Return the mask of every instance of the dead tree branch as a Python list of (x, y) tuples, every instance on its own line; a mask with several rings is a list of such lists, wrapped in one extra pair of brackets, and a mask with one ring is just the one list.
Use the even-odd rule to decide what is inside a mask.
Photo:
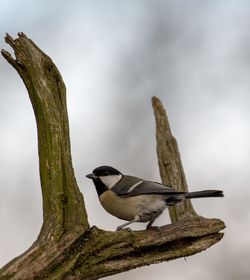
[[(13, 49), (15, 54), (15, 59), (5, 50), (1, 51), (3, 56), (18, 72), (25, 84), (34, 110), (37, 126), (40, 175), (43, 200), (43, 223), (41, 231), (36, 241), (27, 251), (4, 266), (0, 271), (0, 279), (96, 279), (142, 266), (192, 255), (206, 249), (219, 241), (223, 235), (220, 231), (225, 227), (224, 223), (217, 219), (205, 219), (198, 216), (193, 209), (191, 203), (187, 202), (171, 211), (171, 219), (178, 222), (163, 227), (159, 230), (155, 229), (129, 232), (125, 231), (117, 232), (104, 231), (95, 227), (89, 228), (83, 197), (78, 188), (74, 174), (71, 158), (68, 117), (66, 103), (66, 90), (62, 77), (51, 59), (44, 53), (28, 38), (23, 33), (19, 33), (16, 40), (7, 34), (6, 41)], [(181, 190), (188, 190), (176, 142), (171, 133), (167, 117), (161, 103), (157, 98), (153, 98), (153, 106), (155, 114), (157, 127), (157, 151), (162, 179), (165, 184), (170, 184)]]

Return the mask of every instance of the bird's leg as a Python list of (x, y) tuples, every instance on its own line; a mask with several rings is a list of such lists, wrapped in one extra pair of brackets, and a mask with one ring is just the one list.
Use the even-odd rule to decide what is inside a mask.
[(146, 229), (148, 229), (152, 227), (152, 225), (156, 219), (155, 217), (154, 219), (150, 220), (150, 221), (147, 225)]
[(156, 214), (158, 215), (153, 215), (155, 216), (151, 219), (147, 225), (146, 229), (152, 228), (152, 225), (157, 218), (161, 215), (162, 211), (160, 212)]
[(122, 230), (123, 228), (135, 222), (138, 222), (140, 220), (139, 216), (136, 216), (134, 220), (129, 221), (117, 227), (116, 231)]

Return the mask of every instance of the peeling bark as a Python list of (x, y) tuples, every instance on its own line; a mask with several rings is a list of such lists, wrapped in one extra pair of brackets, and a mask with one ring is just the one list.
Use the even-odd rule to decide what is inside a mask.
[[(5, 50), (1, 51), (3, 56), (18, 72), (25, 84), (35, 113), (38, 135), (38, 147), (40, 174), (43, 202), (43, 223), (41, 231), (37, 239), (29, 249), (0, 269), (0, 279), (96, 279), (142, 266), (192, 255), (206, 249), (219, 241), (224, 236), (220, 231), (226, 227), (220, 219), (206, 219), (198, 216), (189, 201), (170, 210), (171, 218), (174, 224), (164, 226), (158, 229), (151, 229), (143, 231), (125, 231), (115, 232), (105, 231), (95, 227), (89, 227), (83, 197), (77, 185), (72, 165), (70, 147), (69, 128), (66, 103), (66, 89), (60, 73), (50, 58), (45, 54), (28, 38), (20, 32), (16, 40), (7, 34), (6, 41), (13, 49), (15, 54), (15, 59)], [(173, 185), (180, 190), (187, 190), (187, 186), (176, 141), (172, 135), (165, 111), (159, 99), (152, 99), (156, 119), (157, 135), (157, 151), (161, 175), (163, 183)]]

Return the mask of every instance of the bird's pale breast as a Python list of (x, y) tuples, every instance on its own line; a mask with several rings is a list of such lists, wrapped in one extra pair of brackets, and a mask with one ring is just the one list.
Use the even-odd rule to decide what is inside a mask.
[(129, 221), (133, 220), (137, 216), (143, 216), (150, 213), (155, 212), (161, 212), (166, 208), (166, 204), (164, 200), (162, 195), (141, 195), (137, 196), (125, 197), (117, 196), (113, 191), (109, 190), (102, 194), (99, 198), (102, 205), (106, 211), (115, 216), (121, 219)]

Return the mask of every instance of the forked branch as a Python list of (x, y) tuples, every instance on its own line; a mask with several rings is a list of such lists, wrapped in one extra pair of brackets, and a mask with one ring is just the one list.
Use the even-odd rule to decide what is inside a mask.
[[(16, 40), (7, 34), (6, 41), (14, 50), (15, 58), (5, 50), (1, 51), (3, 56), (18, 72), (25, 84), (35, 113), (38, 135), (38, 144), (40, 175), (43, 200), (43, 213), (44, 221), (40, 234), (32, 246), (23, 254), (10, 262), (0, 270), (0, 279), (96, 279), (142, 266), (192, 255), (206, 249), (219, 241), (223, 235), (220, 231), (225, 227), (224, 223), (217, 219), (205, 219), (198, 216), (193, 209), (190, 201), (174, 208), (170, 213), (172, 221), (179, 222), (156, 229), (129, 232), (125, 231), (117, 232), (104, 231), (95, 227), (90, 228), (88, 222), (82, 194), (80, 192), (75, 179), (71, 158), (68, 117), (66, 103), (66, 89), (60, 73), (50, 58), (45, 54), (28, 38), (23, 33), (19, 33)], [(157, 134), (157, 150), (159, 165), (163, 183), (172, 185), (180, 190), (187, 190), (187, 186), (176, 141), (172, 135), (165, 111), (159, 99), (153, 97), (153, 106), (156, 118)]]

